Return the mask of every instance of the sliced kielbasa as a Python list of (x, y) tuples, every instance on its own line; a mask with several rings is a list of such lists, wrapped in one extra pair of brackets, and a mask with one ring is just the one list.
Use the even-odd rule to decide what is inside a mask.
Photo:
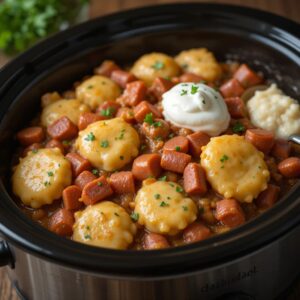
[(64, 208), (58, 210), (50, 217), (49, 224), (49, 229), (53, 232), (61, 236), (69, 236), (71, 235), (73, 231), (74, 217), (72, 212)]
[(199, 157), (202, 151), (202, 147), (208, 144), (210, 140), (210, 135), (209, 137), (206, 133), (202, 132), (199, 131), (188, 135), (187, 137), (189, 141), (189, 148), (191, 152), (194, 157)]
[(77, 134), (78, 130), (77, 126), (73, 123), (72, 123), (68, 117), (64, 116), (63, 116), (50, 125), (47, 129), (48, 134), (53, 138), (60, 140), (66, 140), (74, 138)]
[(178, 173), (183, 173), (185, 168), (191, 160), (191, 156), (187, 154), (184, 153), (171, 150), (164, 150), (162, 155), (161, 162), (161, 167), (166, 170), (172, 171)]
[(74, 185), (70, 185), (64, 189), (62, 194), (63, 202), (65, 209), (70, 210), (77, 210), (81, 207), (82, 203), (79, 200), (81, 196), (81, 190), (78, 186)]
[(142, 123), (144, 122), (146, 115), (151, 114), (153, 119), (156, 118), (162, 118), (162, 115), (160, 111), (153, 105), (146, 101), (143, 101), (137, 105), (134, 109), (134, 116), (137, 121), (137, 122)]
[(17, 133), (17, 138), (21, 145), (26, 146), (28, 146), (34, 143), (39, 143), (43, 141), (44, 137), (44, 133), (42, 127), (34, 126), (36, 127), (30, 127), (23, 129)]
[(285, 177), (289, 178), (298, 177), (300, 176), (300, 158), (296, 157), (290, 157), (282, 161), (278, 164), (278, 169), (281, 174)]
[(123, 88), (125, 88), (127, 84), (133, 81), (135, 81), (138, 79), (131, 73), (127, 72), (123, 70), (113, 70), (111, 74), (111, 79), (117, 83), (117, 84)]
[(164, 150), (174, 150), (180, 152), (187, 153), (189, 149), (189, 141), (187, 137), (181, 136), (177, 136), (173, 138), (172, 138), (165, 143), (163, 149)]
[(199, 164), (195, 163), (189, 163), (184, 170), (183, 174), (184, 184), (184, 190), (189, 194), (193, 195), (200, 194), (204, 194), (207, 192), (207, 188), (205, 172), (201, 166)]
[(244, 92), (245, 91), (243, 87), (239, 82), (239, 81), (234, 78), (226, 82), (220, 87), (220, 91), (224, 98), (234, 97), (238, 97), (242, 95)]
[(78, 186), (82, 191), (86, 184), (96, 179), (97, 178), (94, 174), (87, 170), (86, 170), (82, 172), (76, 177), (76, 178), (74, 182), (76, 186)]
[(268, 154), (272, 148), (274, 144), (274, 134), (271, 132), (261, 129), (247, 129), (246, 133), (245, 134), (245, 139), (252, 143), (258, 150), (264, 152), (262, 153)]
[(145, 250), (149, 250), (162, 249), (170, 247), (170, 245), (166, 238), (162, 235), (156, 233), (152, 233), (148, 232), (150, 233), (146, 233), (143, 240), (143, 245)]
[(195, 222), (191, 224), (183, 231), (183, 238), (184, 242), (188, 244), (203, 240), (207, 238), (211, 235), (211, 232), (209, 228), (203, 224), (201, 223)]
[(118, 194), (135, 193), (135, 185), (133, 173), (130, 171), (123, 171), (121, 172), (113, 173), (110, 177), (109, 181), (111, 186), (114, 191)]
[(245, 64), (242, 64), (236, 71), (233, 76), (233, 78), (234, 78), (240, 82), (243, 86), (245, 88), (247, 88), (261, 83), (262, 82), (262, 78), (259, 76), (251, 69)]
[(89, 170), (92, 167), (89, 161), (78, 154), (76, 153), (68, 153), (66, 156), (66, 157), (70, 162), (71, 163), (73, 176), (76, 177), (82, 172), (85, 170)]

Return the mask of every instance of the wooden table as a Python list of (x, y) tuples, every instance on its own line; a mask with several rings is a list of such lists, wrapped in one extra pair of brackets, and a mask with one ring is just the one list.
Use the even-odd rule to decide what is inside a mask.
[[(296, 0), (224, 0), (217, 0), (211, 1), (207, 0), (203, 1), (199, 0), (197, 1), (188, 1), (191, 2), (201, 2), (224, 3), (228, 3), (262, 9), (271, 12), (284, 16), (300, 23), (300, 1)], [(177, 2), (188, 2), (186, 1), (162, 0), (91, 0), (90, 14), (91, 18), (122, 10), (129, 8), (140, 7), (146, 5)], [(1, 268), (0, 271), (0, 300), (17, 300), (19, 299), (15, 291), (12, 287), (5, 273), (5, 269)], [(291, 288), (290, 294), (286, 300), (300, 300), (300, 281)], [(0, 66), (5, 61), (5, 57), (0, 55)]]

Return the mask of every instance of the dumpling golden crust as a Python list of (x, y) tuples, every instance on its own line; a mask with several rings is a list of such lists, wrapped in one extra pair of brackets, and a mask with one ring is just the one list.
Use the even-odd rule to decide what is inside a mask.
[(176, 183), (170, 182), (158, 181), (146, 185), (144, 180), (144, 185), (139, 191), (135, 199), (135, 203), (136, 203), (134, 212), (138, 217), (138, 223), (145, 226), (147, 230), (157, 233), (172, 235), (176, 234), (185, 228), (197, 218), (197, 208), (193, 200), (184, 196), (182, 187)]
[(60, 198), (65, 187), (71, 184), (72, 176), (70, 162), (64, 158), (59, 149), (54, 148), (52, 149), (40, 149), (35, 152), (30, 151), (25, 158), (20, 159), (20, 163), (17, 165), (12, 177), (13, 190), (14, 194), (18, 196), (25, 205), (29, 205), (33, 208), (38, 208), (46, 204), (51, 204), (56, 199)]
[(234, 135), (223, 135), (223, 136), (211, 138), (210, 142), (202, 148), (201, 159), (201, 166), (206, 170), (207, 179), (215, 190), (226, 198), (230, 198), (232, 197), (242, 202), (252, 202), (254, 198), (256, 198), (260, 192), (266, 189), (270, 174), (263, 158), (263, 153), (259, 151), (250, 143), (243, 138), (245, 137)]
[(121, 89), (115, 82), (105, 76), (95, 75), (81, 83), (76, 89), (76, 98), (77, 98), (86, 104), (92, 109), (96, 109), (99, 105), (106, 101), (112, 101), (116, 99), (121, 93)]
[(77, 150), (81, 155), (87, 159), (96, 167), (108, 171), (112, 171), (120, 169), (128, 163), (135, 157), (138, 155), (140, 142), (138, 134), (133, 127), (120, 118), (114, 118), (114, 119), (103, 121), (99, 121), (91, 124), (84, 130), (80, 132), (75, 144)]
[(64, 116), (68, 117), (73, 123), (77, 125), (78, 123), (79, 117), (81, 113), (90, 111), (89, 107), (85, 104), (84, 105), (81, 101), (74, 99), (69, 100), (63, 99), (61, 100), (55, 101), (55, 102), (46, 106), (43, 110), (41, 116), (41, 121), (42, 125), (46, 127), (50, 125), (55, 121)]
[(105, 201), (95, 205), (89, 206), (82, 211), (75, 213), (75, 223), (73, 229), (73, 240), (79, 242), (95, 246), (116, 249), (125, 249), (132, 243), (136, 230), (136, 226), (132, 221), (125, 209), (114, 203), (109, 201)]
[(142, 56), (135, 62), (131, 70), (132, 73), (138, 78), (142, 80), (149, 86), (153, 81), (157, 77), (161, 77), (165, 78), (172, 77), (179, 75), (180, 71), (179, 67), (172, 57), (162, 53), (151, 53)]
[(213, 53), (208, 51), (206, 48), (199, 48), (197, 49), (192, 49), (180, 52), (175, 58), (175, 60), (181, 67), (186, 72), (193, 73), (200, 76), (205, 80), (209, 81), (213, 81), (219, 78), (222, 72), (221, 68), (216, 59)]

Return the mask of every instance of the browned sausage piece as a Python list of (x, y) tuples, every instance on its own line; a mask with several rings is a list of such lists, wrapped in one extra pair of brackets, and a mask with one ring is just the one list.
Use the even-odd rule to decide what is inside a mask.
[(120, 69), (119, 66), (115, 64), (116, 63), (110, 60), (105, 60), (100, 66), (94, 69), (94, 73), (98, 75), (100, 75), (110, 77), (112, 72)]
[(30, 127), (23, 129), (17, 133), (17, 138), (21, 145), (22, 144), (24, 146), (28, 146), (34, 143), (39, 143), (43, 141), (44, 137), (44, 133), (42, 128), (37, 126), (35, 127)]
[(78, 130), (76, 125), (70, 121), (68, 117), (64, 116), (63, 116), (49, 126), (48, 125), (47, 131), (49, 135), (53, 138), (60, 140), (65, 140), (74, 138), (77, 134)]
[(228, 109), (229, 113), (232, 118), (243, 118), (245, 115), (245, 108), (244, 101), (239, 97), (229, 97), (231, 98), (226, 98), (224, 99)]
[(203, 224), (201, 223), (195, 222), (191, 224), (183, 231), (183, 238), (184, 242), (188, 244), (203, 240), (207, 238), (211, 235), (211, 233), (210, 229)]
[(216, 208), (215, 215), (216, 219), (223, 223), (225, 225), (231, 228), (237, 227), (245, 222), (245, 216), (243, 211), (239, 203), (234, 199), (224, 199), (217, 202), (216, 203)]
[(170, 127), (168, 123), (165, 120), (161, 119), (155, 119), (153, 124), (152, 125), (148, 124), (150, 123), (144, 122), (141, 128), (143, 134), (150, 138), (151, 139), (165, 139), (169, 134)]
[(271, 151), (271, 155), (280, 160), (283, 160), (288, 158), (290, 154), (291, 150), (291, 146), (290, 142), (287, 141), (282, 139), (276, 139), (273, 147)]
[(203, 81), (203, 78), (202, 77), (197, 75), (193, 73), (186, 73), (182, 74), (179, 78), (179, 81), (182, 82), (192, 82), (197, 83)]
[(244, 92), (245, 91), (242, 85), (234, 78), (226, 82), (220, 87), (220, 91), (224, 98), (234, 97), (238, 97), (241, 96)]
[(209, 143), (210, 139), (210, 136), (209, 136), (205, 133), (198, 131), (200, 132), (196, 132), (189, 135), (187, 137), (189, 141), (189, 148), (193, 156), (198, 158), (200, 155), (202, 151), (201, 148)]
[(139, 180), (143, 180), (148, 178), (151, 177), (157, 177), (161, 173), (161, 169), (160, 164), (161, 158), (159, 154), (153, 153), (151, 154), (144, 154), (139, 156), (134, 160), (132, 168), (132, 172), (134, 177)]
[(173, 138), (172, 138), (165, 143), (163, 149), (164, 150), (174, 150), (180, 152), (187, 153), (189, 149), (189, 139), (188, 141), (187, 137), (181, 136), (177, 136)]
[(45, 146), (47, 148), (56, 148), (60, 149), (60, 150), (62, 153), (63, 155), (65, 151), (65, 149), (62, 143), (56, 139), (51, 139), (50, 142), (49, 140)]
[(267, 189), (260, 193), (256, 200), (255, 201), (256, 204), (259, 208), (264, 210), (269, 208), (273, 206), (278, 199), (280, 189), (278, 186), (271, 184), (269, 184), (267, 188)]
[(156, 233), (152, 233), (148, 232), (150, 233), (146, 233), (143, 239), (143, 245), (145, 250), (149, 250), (162, 249), (170, 247), (169, 243), (166, 238), (162, 235)]
[(106, 119), (109, 119), (115, 117), (118, 110), (121, 107), (120, 104), (115, 101), (106, 101), (100, 105), (97, 110), (97, 113), (102, 117)]
[(111, 79), (117, 83), (117, 84), (123, 88), (125, 88), (127, 84), (133, 81), (136, 81), (137, 79), (133, 74), (122, 70), (113, 70), (111, 74)]
[(65, 157), (70, 161), (72, 168), (72, 172), (74, 177), (76, 177), (82, 172), (85, 170), (89, 170), (92, 167), (89, 161), (78, 154), (76, 153), (68, 153)]
[(161, 100), (162, 99), (162, 95), (174, 86), (174, 83), (171, 81), (160, 77), (156, 77), (153, 82), (150, 88), (149, 87), (149, 92), (155, 96), (157, 100)]
[(131, 171), (123, 171), (121, 172), (113, 173), (110, 177), (109, 181), (111, 186), (114, 191), (118, 194), (135, 193), (135, 184), (133, 174)]
[(259, 76), (251, 69), (245, 64), (242, 64), (233, 75), (233, 78), (237, 79), (245, 88), (253, 86), (261, 83), (262, 82), (262, 78)]
[(104, 175), (86, 184), (82, 192), (82, 198), (81, 198), (85, 205), (92, 205), (112, 195), (113, 194), (113, 190), (112, 190), (110, 185), (106, 179)]
[(134, 115), (134, 113), (133, 109), (126, 107), (121, 107), (117, 112), (116, 118), (117, 117), (121, 118), (128, 123), (132, 124), (136, 122)]
[(78, 125), (79, 130), (83, 130), (89, 125), (95, 122), (106, 119), (106, 117), (102, 116), (101, 115), (89, 112), (84, 112), (86, 113), (82, 113), (79, 118)]
[(73, 230), (74, 218), (73, 213), (70, 211), (64, 208), (58, 210), (50, 217), (49, 224), (49, 229), (53, 232), (61, 236), (68, 236), (72, 235)]
[(81, 190), (78, 186), (74, 185), (73, 185), (66, 187), (63, 191), (62, 195), (63, 199), (63, 202), (65, 209), (70, 210), (77, 210), (81, 207), (82, 203), (79, 200), (81, 196)]
[(296, 157), (291, 157), (281, 161), (278, 165), (278, 169), (281, 174), (285, 177), (289, 178), (298, 177), (300, 176), (300, 158)]
[(137, 105), (134, 109), (134, 116), (137, 121), (137, 122), (142, 123), (144, 122), (146, 115), (151, 114), (153, 119), (156, 118), (162, 118), (162, 115), (160, 111), (153, 105), (146, 101), (143, 101)]
[(141, 101), (145, 99), (147, 88), (144, 82), (142, 81), (134, 81), (132, 82), (127, 84), (125, 89), (122, 95), (118, 100), (125, 105), (134, 106), (138, 105)]
[(85, 170), (86, 171), (81, 172), (76, 178), (74, 182), (76, 186), (78, 186), (82, 191), (86, 184), (96, 179), (97, 178), (94, 174), (89, 171)]
[(183, 176), (184, 182), (184, 190), (189, 194), (194, 195), (199, 194), (203, 194), (207, 192), (207, 188), (205, 172), (201, 166), (199, 164), (195, 163), (189, 163), (184, 170)]
[(35, 144), (32, 144), (24, 149), (22, 153), (23, 158), (24, 157), (30, 152), (37, 153), (38, 151), (38, 149), (42, 148), (42, 144), (38, 143), (33, 143)]
[(245, 136), (245, 139), (252, 143), (258, 150), (264, 152), (262, 153), (268, 154), (273, 146), (274, 144), (274, 134), (271, 132), (265, 130), (259, 129), (247, 129)]
[(187, 154), (171, 150), (164, 150), (162, 155), (161, 162), (161, 167), (166, 170), (172, 171), (178, 173), (183, 173), (185, 168), (191, 160), (191, 156)]

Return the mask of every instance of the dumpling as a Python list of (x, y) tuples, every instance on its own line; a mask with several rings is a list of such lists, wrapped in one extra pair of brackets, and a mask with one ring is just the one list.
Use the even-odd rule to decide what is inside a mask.
[(125, 249), (132, 243), (136, 230), (136, 226), (132, 221), (125, 209), (118, 205), (110, 201), (104, 201), (95, 205), (89, 206), (82, 211), (75, 213), (75, 223), (73, 227), (73, 240), (79, 242), (95, 246), (116, 249)]
[(25, 158), (21, 158), (19, 163), (16, 167), (13, 174), (12, 179), (13, 190), (14, 194), (18, 196), (25, 205), (29, 205), (33, 208), (38, 208), (46, 204), (51, 204), (56, 199), (60, 198), (65, 187), (71, 184), (72, 176), (71, 167), (69, 162), (62, 154), (58, 148), (54, 148), (50, 149), (41, 149), (34, 151), (30, 151)]

